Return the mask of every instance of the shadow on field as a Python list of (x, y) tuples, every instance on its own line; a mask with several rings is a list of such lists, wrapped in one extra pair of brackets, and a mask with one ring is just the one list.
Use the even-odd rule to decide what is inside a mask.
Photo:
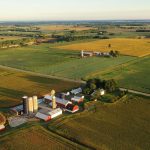
[(24, 92), (12, 89), (4, 88), (5, 87), (0, 87), (0, 96), (4, 96), (12, 98), (16, 98), (20, 97), (24, 95), (26, 95), (26, 93)]

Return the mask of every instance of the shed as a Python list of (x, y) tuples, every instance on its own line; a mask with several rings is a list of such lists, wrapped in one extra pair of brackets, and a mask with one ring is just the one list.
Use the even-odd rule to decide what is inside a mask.
[(66, 108), (65, 107), (65, 111), (67, 111), (73, 113), (77, 112), (79, 110), (79, 106), (78, 105), (68, 104)]
[(0, 131), (4, 130), (5, 128), (5, 126), (4, 125), (0, 125)]
[(51, 116), (49, 115), (48, 115), (38, 112), (35, 117), (36, 117), (45, 121), (47, 121), (51, 120)]
[(17, 106), (10, 109), (10, 110), (14, 112), (18, 115), (22, 115), (23, 113), (23, 105), (19, 105)]
[(84, 98), (84, 96), (78, 97), (80, 96), (75, 96), (72, 98), (71, 99), (72, 102), (77, 102), (78, 103), (83, 102)]
[(74, 89), (70, 92), (75, 95), (81, 93), (82, 92), (82, 88), (76, 88), (78, 89)]
[(58, 109), (55, 109), (49, 112), (49, 114), (51, 117), (51, 119), (56, 117), (62, 114), (62, 110), (60, 108), (56, 108)]

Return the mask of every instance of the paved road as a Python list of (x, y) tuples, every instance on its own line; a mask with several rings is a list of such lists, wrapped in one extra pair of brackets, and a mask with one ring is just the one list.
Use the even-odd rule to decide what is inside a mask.
[(0, 65), (0, 68), (7, 69), (9, 70), (21, 72), (33, 75), (41, 77), (51, 78), (65, 81), (79, 83), (84, 84), (87, 82), (80, 80), (75, 80), (62, 77), (60, 77), (49, 75), (38, 73), (30, 71), (23, 70), (19, 69), (6, 66)]
[(118, 88), (122, 91), (128, 91), (130, 93), (141, 95), (150, 97), (150, 94), (149, 93), (145, 93), (133, 90), (122, 88)]

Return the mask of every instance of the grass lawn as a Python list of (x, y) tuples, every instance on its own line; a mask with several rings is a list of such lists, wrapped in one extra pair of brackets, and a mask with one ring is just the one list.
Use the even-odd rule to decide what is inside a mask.
[(51, 133), (44, 129), (45, 128), (40, 127), (36, 126), (38, 127), (33, 127), (25, 129), (12, 133), (11, 135), (2, 137), (0, 141), (0, 150), (50, 150), (74, 150), (79, 148), (78, 145), (73, 144), (66, 140)]
[[(148, 150), (150, 146), (149, 142), (150, 136), (150, 126), (149, 128), (150, 120), (150, 108), (149, 110), (150, 101), (145, 98), (129, 96), (131, 97), (123, 99), (122, 100), (112, 104), (104, 104), (99, 102), (95, 102), (96, 108), (96, 112), (86, 112), (85, 114), (77, 115), (76, 117), (64, 119), (62, 121), (58, 120), (54, 123), (53, 122), (52, 126), (56, 128), (54, 130), (60, 134), (70, 138), (73, 138), (78, 141), (99, 150)], [(51, 127), (50, 123), (49, 127)]]
[(3, 69), (0, 69), (0, 107), (9, 107), (20, 103), (21, 101), (21, 97), (24, 95), (29, 95), (33, 96), (34, 94), (39, 96), (50, 92), (50, 90), (54, 89), (58, 92), (66, 90), (71, 89), (74, 87), (78, 86), (80, 85), (76, 83), (59, 80), (36, 76), (24, 73), (16, 72), (11, 71)]

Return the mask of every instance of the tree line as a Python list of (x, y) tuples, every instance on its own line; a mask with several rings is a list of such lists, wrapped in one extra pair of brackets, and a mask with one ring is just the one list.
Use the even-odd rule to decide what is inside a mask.
[(28, 44), (30, 42), (35, 42), (35, 39), (31, 38), (24, 38), (22, 39), (17, 40), (13, 40), (1, 41), (0, 44), (0, 48), (7, 48), (14, 45), (20, 46), (24, 46)]
[(114, 92), (117, 88), (118, 90), (118, 87), (116, 81), (113, 79), (107, 80), (103, 80), (96, 78), (92, 79), (87, 80), (86, 84), (83, 88), (83, 93), (88, 95), (92, 94), (95, 90), (99, 89), (103, 89), (107, 91), (108, 92)]

